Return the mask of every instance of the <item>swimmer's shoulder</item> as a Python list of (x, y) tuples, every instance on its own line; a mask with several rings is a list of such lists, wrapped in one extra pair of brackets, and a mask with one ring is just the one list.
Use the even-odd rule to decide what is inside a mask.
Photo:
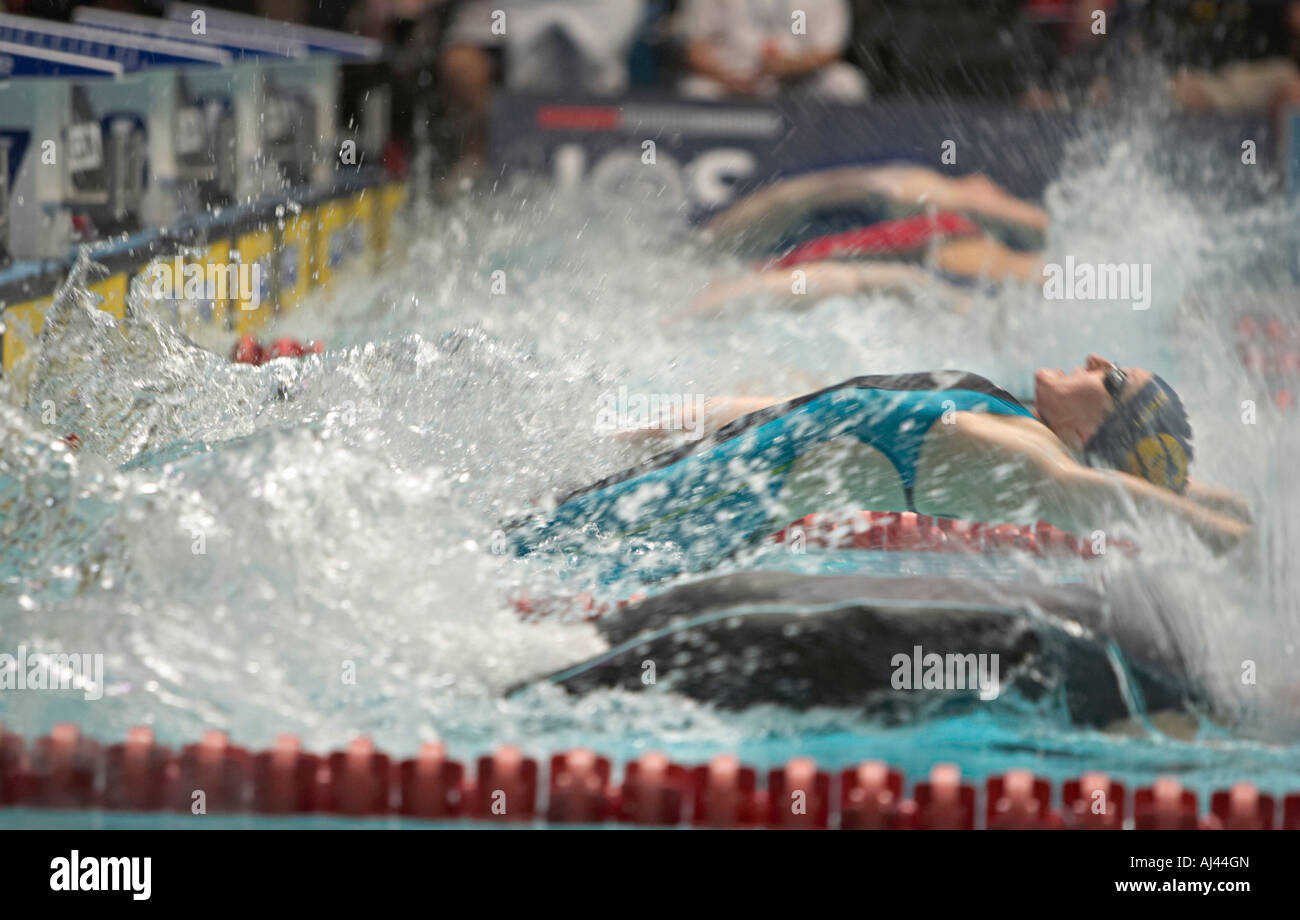
[(997, 453), (1028, 455), (1055, 463), (1074, 462), (1073, 458), (1063, 442), (1039, 420), (1030, 416), (998, 414), (985, 411), (960, 411), (953, 413), (949, 421), (935, 424), (929, 434), (962, 442), (970, 447), (983, 448)]

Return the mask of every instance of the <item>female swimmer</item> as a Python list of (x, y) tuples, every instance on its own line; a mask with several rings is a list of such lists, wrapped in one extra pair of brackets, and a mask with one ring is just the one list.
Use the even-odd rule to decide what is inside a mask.
[(899, 164), (875, 167), (847, 167), (825, 170), (782, 180), (757, 190), (709, 220), (703, 229), (714, 239), (735, 250), (769, 252), (817, 227), (821, 219), (834, 214), (841, 215), (839, 230), (848, 219), (858, 226), (935, 211), (960, 212), (1015, 251), (1040, 250), (1049, 221), (1047, 213), (1039, 207), (1016, 198), (983, 175), (948, 177), (921, 166)]
[[(710, 220), (704, 228), (710, 238), (738, 254), (768, 258), (754, 273), (713, 283), (693, 305), (690, 313), (714, 312), (732, 299), (756, 295), (780, 298), (795, 306), (828, 296), (881, 290), (914, 296), (935, 296), (964, 313), (969, 297), (943, 279), (1033, 282), (1041, 277), (1042, 261), (1039, 254), (1049, 217), (1041, 208), (1015, 198), (984, 176), (946, 177), (923, 167), (895, 165), (882, 167), (844, 167), (786, 179), (758, 190)], [(793, 268), (799, 269), (800, 284), (792, 286)], [(922, 263), (941, 275), (922, 270)]]
[(739, 548), (808, 513), (846, 509), (901, 510), (1002, 523), (1031, 523), (1040, 519), (1066, 531), (1088, 534), (1120, 522), (1166, 514), (1182, 520), (1213, 548), (1226, 549), (1250, 532), (1250, 509), (1235, 493), (1188, 479), (1192, 432), (1179, 396), (1159, 377), (1141, 368), (1120, 368), (1095, 354), (1070, 374), (1045, 368), (1036, 372), (1036, 414), (981, 376), (958, 371), (863, 377), (790, 400), (740, 399), (711, 419), (722, 427), (707, 436), (566, 496), (549, 518), (521, 523), (514, 529), (520, 553), (539, 547), (583, 548), (613, 538), (621, 549), (669, 544), (681, 548), (684, 566), (697, 570), (713, 566)]

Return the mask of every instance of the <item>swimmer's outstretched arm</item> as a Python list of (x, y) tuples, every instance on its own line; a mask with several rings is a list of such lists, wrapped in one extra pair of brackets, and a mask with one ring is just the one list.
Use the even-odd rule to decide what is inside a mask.
[[(671, 319), (676, 320), (717, 311), (732, 300), (753, 296), (779, 298), (785, 306), (811, 306), (823, 298), (869, 292), (893, 293), (911, 297), (931, 296), (960, 313), (968, 312), (971, 305), (970, 294), (915, 266), (903, 263), (824, 260), (801, 264), (791, 268), (769, 268), (741, 278), (712, 285), (684, 312)], [(1042, 260), (1037, 254), (1014, 252), (988, 236), (942, 243), (935, 248), (934, 261), (937, 268), (952, 275), (1001, 281), (1005, 280), (1032, 281), (1042, 278)]]
[(1250, 532), (1251, 524), (1209, 509), (1181, 495), (1124, 472), (1097, 470), (1074, 463), (1074, 468), (1060, 473), (1055, 482), (1062, 490), (1064, 502), (1074, 517), (1090, 516), (1099, 528), (1104, 521), (1127, 515), (1129, 501), (1140, 516), (1171, 512), (1189, 524), (1202, 540), (1217, 551), (1230, 549)]
[(855, 263), (830, 260), (805, 263), (793, 268), (771, 268), (734, 280), (712, 284), (691, 306), (687, 315), (715, 312), (732, 300), (752, 296), (779, 298), (787, 307), (811, 306), (822, 298), (868, 292), (895, 293), (913, 297), (930, 295), (964, 314), (970, 307), (970, 297), (966, 292), (933, 276), (917, 267), (901, 263)]
[(1245, 497), (1229, 489), (1197, 480), (1189, 479), (1187, 488), (1184, 494), (1187, 498), (1210, 510), (1222, 513), (1248, 524), (1253, 523), (1253, 516), (1248, 502)]
[(757, 190), (712, 218), (705, 225), (705, 231), (722, 241), (735, 237), (766, 237), (771, 232), (776, 232), (790, 221), (830, 204), (853, 199), (855, 191), (866, 194), (870, 189), (855, 190), (861, 170), (855, 167), (845, 167), (782, 180)]
[[(996, 492), (985, 495), (995, 514), (1006, 514), (1023, 505), (1026, 497), (1038, 500), (1044, 520), (1069, 532), (1086, 533), (1111, 526), (1116, 521), (1170, 514), (1186, 522), (1210, 547), (1221, 551), (1232, 547), (1252, 530), (1250, 524), (1135, 476), (1119, 471), (1093, 469), (1077, 462), (1046, 428), (1020, 426), (994, 417), (967, 415), (955, 426), (990, 470), (1007, 463), (1018, 467), (1027, 489), (1009, 489), (999, 485)], [(1214, 494), (1230, 494), (1216, 488)]]

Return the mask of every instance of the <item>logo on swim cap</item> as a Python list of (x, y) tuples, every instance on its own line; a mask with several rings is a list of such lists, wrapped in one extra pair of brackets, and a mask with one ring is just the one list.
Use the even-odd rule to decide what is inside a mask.
[(1180, 493), (1186, 489), (1188, 474), (1188, 457), (1181, 443), (1168, 433), (1161, 432), (1141, 439), (1127, 458), (1128, 471), (1132, 474), (1145, 479), (1156, 485), (1168, 488)]
[(1181, 493), (1186, 490), (1188, 468), (1194, 454), (1191, 443), (1192, 431), (1181, 402), (1174, 390), (1158, 376), (1154, 375), (1150, 381), (1116, 408), (1101, 424), (1085, 446), (1085, 453), (1089, 460), (1127, 472), (1162, 487)]

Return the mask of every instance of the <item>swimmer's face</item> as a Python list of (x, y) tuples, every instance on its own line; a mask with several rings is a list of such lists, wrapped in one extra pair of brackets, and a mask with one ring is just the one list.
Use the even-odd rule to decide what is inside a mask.
[[(1083, 367), (1076, 367), (1068, 374), (1059, 369), (1041, 368), (1035, 375), (1035, 393), (1036, 409), (1041, 420), (1072, 450), (1081, 451), (1104, 420), (1114, 409), (1114, 401), (1105, 386), (1105, 377), (1113, 363), (1097, 354), (1090, 354)], [(1151, 378), (1150, 373), (1139, 368), (1124, 368), (1128, 378), (1124, 396), (1137, 391)]]

